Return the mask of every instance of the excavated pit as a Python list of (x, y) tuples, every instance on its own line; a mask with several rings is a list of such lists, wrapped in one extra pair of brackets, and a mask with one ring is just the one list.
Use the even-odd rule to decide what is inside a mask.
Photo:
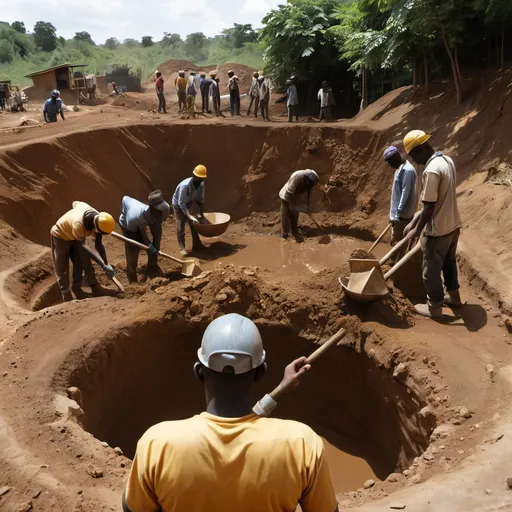
[[(392, 378), (392, 374), (367, 355), (340, 345), (317, 362), (314, 369), (299, 389), (280, 403), (275, 416), (306, 422), (328, 441), (328, 456), (337, 492), (359, 488), (367, 478), (385, 479), (390, 473), (406, 469), (427, 447), (433, 425), (418, 413), (425, 403), (422, 398)], [(128, 457), (133, 457), (137, 440), (148, 427), (162, 421), (187, 418), (204, 410), (205, 405), (202, 385), (195, 378), (192, 369), (204, 327), (176, 320), (166, 320), (136, 325), (114, 333), (97, 344), (69, 375), (68, 385), (78, 387), (81, 392), (82, 407), (85, 412), (82, 421), (83, 428), (111, 446), (119, 446)], [(268, 374), (256, 390), (255, 400), (275, 387), (281, 379), (284, 367), (295, 358), (313, 351), (312, 341), (299, 338), (291, 328), (271, 327), (262, 323), (260, 327), (267, 352)]]

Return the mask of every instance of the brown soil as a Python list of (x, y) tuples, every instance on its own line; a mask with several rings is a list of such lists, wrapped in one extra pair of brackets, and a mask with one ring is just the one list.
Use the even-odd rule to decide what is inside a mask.
[[(368, 471), (351, 466), (353, 479), (334, 477), (343, 508), (386, 510), (397, 500), (420, 510), (505, 510), (512, 500), (505, 488), (512, 435), (508, 410), (512, 380), (508, 360), (512, 336), (506, 329), (512, 314), (511, 239), (505, 235), (511, 218), (510, 187), (487, 182), (487, 168), (502, 168), (511, 150), (503, 134), (512, 117), (508, 102), (508, 70), (499, 77), (482, 77), (483, 92), (458, 109), (444, 94), (427, 101), (411, 88), (395, 91), (353, 120), (327, 125), (258, 124), (251, 119), (179, 121), (172, 115), (141, 118), (132, 107), (104, 106), (70, 115), (66, 123), (0, 134), (0, 380), (0, 488), (10, 487), (0, 498), (0, 509), (15, 510), (30, 500), (37, 511), (117, 511), (131, 461), (99, 443), (120, 446), (129, 457), (142, 430), (158, 420), (188, 416), (203, 409), (201, 387), (192, 380), (191, 367), (203, 328), (215, 316), (229, 311), (247, 314), (260, 325), (269, 355), (269, 376), (257, 393), (269, 391), (279, 379), (284, 365), (297, 355), (311, 353), (315, 343), (343, 326), (350, 332), (343, 344), (318, 363), (298, 392), (280, 403), (277, 414), (309, 422), (334, 448), (333, 474), (339, 473), (339, 450), (363, 459), (378, 482), (372, 489), (361, 489)], [(386, 223), (392, 170), (382, 164), (382, 149), (415, 126), (434, 130), (434, 143), (454, 155), (460, 171), (459, 200), (465, 224), (459, 252), (465, 307), (458, 311), (446, 309), (438, 323), (414, 316), (410, 302), (421, 296), (420, 259), (401, 271), (391, 284), (387, 300), (361, 305), (343, 296), (337, 278), (347, 275), (350, 254), (364, 255)], [(210, 251), (197, 255), (205, 273), (191, 280), (183, 279), (176, 264), (162, 259), (160, 275), (147, 275), (144, 255), (140, 261), (140, 285), (127, 285), (123, 248), (118, 241), (107, 239), (107, 252), (127, 290), (124, 295), (55, 305), (58, 297), (47, 247), (50, 225), (78, 198), (117, 215), (123, 194), (144, 199), (152, 188), (161, 188), (168, 199), (176, 186), (200, 162), (208, 166), (207, 210), (229, 212), (234, 222), (223, 237), (205, 241)], [(308, 219), (300, 219), (306, 243), (280, 242), (277, 192), (294, 169), (315, 168), (324, 186), (311, 197), (316, 217), (333, 240), (329, 245), (317, 244), (321, 234)], [(173, 219), (165, 224), (163, 250), (177, 254)], [(378, 258), (388, 249), (385, 241), (373, 252)], [(94, 468), (103, 471), (103, 478), (92, 478)], [(101, 275), (102, 284), (114, 291), (114, 287)]]

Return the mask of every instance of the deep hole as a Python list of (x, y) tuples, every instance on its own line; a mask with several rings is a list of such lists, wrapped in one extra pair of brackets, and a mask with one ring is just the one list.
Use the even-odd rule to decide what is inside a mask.
[[(403, 385), (396, 382), (388, 371), (380, 368), (374, 360), (349, 348), (337, 347), (317, 363), (301, 387), (280, 403), (275, 416), (306, 422), (340, 451), (366, 460), (352, 463), (344, 456), (331, 449), (330, 464), (337, 492), (358, 488), (372, 473), (384, 480), (389, 473), (405, 469), (428, 446), (429, 426), (418, 413), (424, 403)], [(120, 447), (129, 458), (133, 457), (137, 441), (147, 428), (158, 422), (186, 418), (204, 411), (205, 405), (202, 384), (195, 379), (192, 369), (205, 326), (187, 325), (182, 322), (170, 320), (137, 325), (114, 334), (99, 343), (88, 356), (71, 374), (69, 384), (81, 388), (82, 406), (85, 412), (83, 427), (98, 439)], [(284, 367), (295, 358), (313, 351), (311, 342), (298, 338), (290, 328), (260, 327), (267, 352), (268, 372), (263, 382), (256, 387), (256, 399), (273, 389), (281, 379)]]

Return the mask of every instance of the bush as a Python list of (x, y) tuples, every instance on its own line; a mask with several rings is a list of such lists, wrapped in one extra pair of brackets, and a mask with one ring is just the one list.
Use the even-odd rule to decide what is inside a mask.
[(5, 63), (11, 63), (14, 59), (14, 52), (12, 44), (9, 41), (5, 40), (0, 40), (0, 62)]

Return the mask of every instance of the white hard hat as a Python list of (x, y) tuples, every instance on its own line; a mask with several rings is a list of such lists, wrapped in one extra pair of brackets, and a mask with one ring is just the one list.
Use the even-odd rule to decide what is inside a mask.
[(261, 336), (257, 327), (251, 320), (238, 314), (232, 313), (220, 317), (211, 322), (204, 333), (201, 346), (198, 352), (198, 359), (204, 366), (214, 371), (222, 373), (227, 367), (231, 367), (236, 375), (245, 373), (261, 365), (266, 360)]

